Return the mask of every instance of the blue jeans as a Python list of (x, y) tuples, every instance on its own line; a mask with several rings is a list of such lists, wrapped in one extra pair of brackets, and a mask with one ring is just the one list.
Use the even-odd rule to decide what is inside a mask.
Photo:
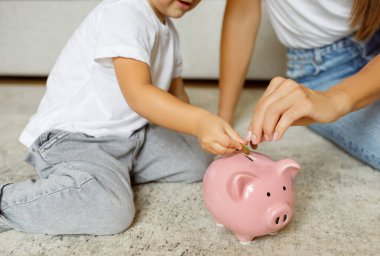
[[(352, 38), (344, 38), (332, 44), (320, 48), (310, 49), (288, 49), (287, 53), (288, 61), (288, 65), (287, 76), (292, 79), (314, 90), (324, 91), (337, 84), (346, 78), (355, 74), (375, 56), (380, 53), (380, 29), (371, 39), (364, 43), (355, 42)], [(325, 124), (316, 124), (310, 126), (311, 130), (319, 134), (337, 145), (351, 155), (359, 159), (380, 171), (380, 101), (378, 101), (358, 111), (352, 112), (333, 123)]]

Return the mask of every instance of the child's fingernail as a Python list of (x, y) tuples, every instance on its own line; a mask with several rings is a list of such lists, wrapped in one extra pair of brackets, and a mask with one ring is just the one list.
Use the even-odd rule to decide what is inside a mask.
[(270, 137), (269, 136), (265, 134), (264, 137), (265, 141), (270, 141)]
[(254, 144), (258, 144), (257, 138), (256, 135), (252, 134), (254, 135), (251, 135), (251, 142)]
[(248, 131), (246, 137), (246, 141), (250, 141), (252, 134), (252, 132), (250, 131)]
[(279, 133), (277, 132), (275, 132), (273, 138), (274, 141), (278, 141), (279, 137)]

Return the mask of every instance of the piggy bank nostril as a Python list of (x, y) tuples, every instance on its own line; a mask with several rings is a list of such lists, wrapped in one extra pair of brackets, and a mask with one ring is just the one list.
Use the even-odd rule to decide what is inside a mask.
[(280, 217), (277, 217), (275, 223), (278, 224), (279, 224)]
[(285, 213), (283, 220), (284, 223), (287, 219), (287, 215)]

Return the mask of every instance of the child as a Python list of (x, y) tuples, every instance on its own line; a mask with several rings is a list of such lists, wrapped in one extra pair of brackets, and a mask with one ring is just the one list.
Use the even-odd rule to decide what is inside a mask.
[[(49, 76), (46, 91), (37, 112), (31, 119), (20, 138), (21, 142), (29, 147), (27, 161), (35, 167), (41, 179), (1, 185), (0, 229), (4, 231), (12, 228), (27, 232), (53, 234), (91, 234), (106, 235), (121, 232), (130, 226), (135, 212), (131, 183), (139, 184), (153, 181), (176, 182), (190, 182), (199, 181), (212, 156), (203, 152), (193, 137), (171, 131), (166, 128), (196, 136), (204, 148), (213, 153), (222, 154), (240, 149), (244, 140), (222, 119), (200, 108), (189, 105), (180, 75), (181, 67), (177, 34), (169, 17), (178, 18), (196, 6), (200, 0), (104, 0), (94, 9), (75, 32), (63, 50)], [(149, 124), (148, 120), (156, 124)]]

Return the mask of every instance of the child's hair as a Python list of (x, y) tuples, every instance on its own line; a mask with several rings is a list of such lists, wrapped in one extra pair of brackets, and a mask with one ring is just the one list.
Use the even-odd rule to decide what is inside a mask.
[(356, 39), (362, 40), (368, 38), (374, 34), (380, 26), (380, 0), (354, 0), (353, 3), (351, 13), (351, 27), (354, 28), (359, 25), (359, 28), (356, 34)]

